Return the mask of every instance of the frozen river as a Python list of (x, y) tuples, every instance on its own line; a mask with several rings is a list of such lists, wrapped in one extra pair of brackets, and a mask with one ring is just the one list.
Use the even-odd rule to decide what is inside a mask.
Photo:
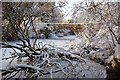
[[(106, 72), (104, 67), (97, 63), (96, 63), (93, 61), (85, 59), (86, 61), (86, 63), (83, 67), (82, 63), (79, 63), (78, 67), (75, 68), (74, 71), (79, 73), (78, 76), (78, 77), (82, 77), (84, 76), (82, 75), (86, 75), (84, 77), (88, 78), (105, 78), (106, 76)], [(75, 36), (68, 36), (64, 37), (58, 37), (60, 38), (56, 37), (48, 39), (39, 39), (38, 38), (37, 43), (40, 42), (42, 42), (44, 44), (49, 44), (59, 48), (67, 49), (65, 50), (69, 49), (69, 45), (71, 41), (75, 39)], [(9, 57), (11, 56), (11, 52), (15, 52), (11, 49), (9, 48), (1, 48), (0, 51), (2, 54), (0, 54), (0, 58), (4, 58)], [(5, 69), (9, 64), (9, 62), (13, 59), (9, 59), (7, 60), (0, 60), (0, 69)], [(59, 78), (57, 77), (61, 78), (66, 76), (62, 75), (63, 73), (60, 72), (56, 74), (52, 74), (55, 75), (52, 77)], [(16, 43), (22, 43), (19, 41), (15, 41), (13, 42), (9, 42), (9, 44), (16, 45)], [(13, 61), (11, 65), (14, 66), (16, 66), (16, 60)], [(66, 65), (68, 63), (63, 62), (65, 63), (61, 63), (62, 65)], [(34, 39), (29, 40), (32, 42), (30, 43), (32, 43)], [(85, 69), (88, 67), (89, 67), (89, 70)], [(44, 77), (48, 77), (49, 79), (49, 76), (42, 76)], [(79, 71), (84, 70), (81, 72)], [(16, 51), (19, 52), (19, 50)], [(71, 71), (71, 70), (72, 69), (68, 70)]]
[[(68, 45), (70, 42), (71, 41), (75, 39), (75, 36), (55, 37), (49, 39), (37, 39), (37, 44), (38, 42), (42, 42), (43, 44), (49, 44), (59, 48), (64, 48), (64, 49), (68, 49)], [(0, 53), (2, 53), (2, 54), (0, 54), (0, 59), (5, 58), (5, 57), (10, 57), (12, 55), (9, 53), (14, 52), (13, 49), (10, 49), (10, 48), (2, 48), (0, 49)], [(4, 65), (1, 66), (0, 68), (3, 68), (4, 66), (7, 66), (7, 64), (8, 62), (5, 62), (0, 60), (0, 66), (1, 64), (4, 64)], [(11, 44), (14, 45), (18, 43), (21, 43), (20, 41), (13, 41), (13, 42), (9, 42), (9, 44)], [(34, 39), (29, 40), (31, 41), (31, 44), (33, 42)], [(16, 51), (19, 52), (19, 50)], [(5, 64), (4, 63), (5, 63)]]

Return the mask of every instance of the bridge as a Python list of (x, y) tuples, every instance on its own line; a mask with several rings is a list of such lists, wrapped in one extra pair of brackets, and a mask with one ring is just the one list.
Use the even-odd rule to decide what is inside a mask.
[(54, 31), (60, 29), (68, 29), (72, 31), (77, 35), (85, 30), (85, 25), (83, 24), (64, 24), (60, 23), (62, 24), (58, 23), (60, 24), (50, 24), (50, 27), (52, 31)]

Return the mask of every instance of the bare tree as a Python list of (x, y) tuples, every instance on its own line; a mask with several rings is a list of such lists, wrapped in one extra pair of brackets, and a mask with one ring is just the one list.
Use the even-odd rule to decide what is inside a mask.
[[(69, 75), (69, 73), (68, 73), (63, 70), (69, 67), (69, 66), (73, 66), (74, 68), (72, 61), (70, 60), (77, 59), (77, 61), (84, 62), (84, 59), (80, 58), (80, 56), (72, 56), (72, 54), (71, 54), (62, 53), (56, 50), (62, 50), (56, 47), (49, 44), (44, 44), (41, 42), (36, 43), (38, 38), (33, 39), (33, 43), (31, 43), (29, 33), (30, 28), (32, 28), (34, 31), (37, 37), (38, 37), (38, 33), (35, 28), (34, 23), (35, 18), (38, 16), (43, 17), (44, 15), (41, 16), (42, 13), (38, 14), (36, 14), (32, 8), (32, 7), (34, 3), (24, 3), (20, 2), (16, 3), (12, 2), (6, 2), (8, 3), (3, 3), (2, 8), (3, 6), (2, 14), (3, 12), (3, 20), (7, 20), (8, 22), (4, 30), (7, 29), (8, 33), (9, 36), (7, 37), (11, 36), (10, 38), (11, 40), (11, 37), (16, 36), (16, 38), (22, 43), (18, 43), (14, 45), (10, 44), (6, 41), (7, 38), (3, 36), (3, 38), (5, 38), (3, 42), (1, 42), (2, 48), (10, 48), (14, 50), (14, 51), (11, 55), (11, 57), (3, 58), (1, 59), (4, 60), (12, 59), (6, 69), (2, 69), (2, 75), (3, 79), (9, 79), (17, 77), (18, 78), (36, 78), (34, 79), (41, 77), (45, 75), (50, 75), (51, 79), (53, 73), (56, 73), (61, 71), (64, 75)], [(63, 67), (59, 61), (66, 61), (68, 65), (64, 66)], [(13, 61), (17, 60), (18, 65), (14, 66), (11, 65)], [(20, 52), (16, 51), (19, 50)], [(60, 7), (62, 5), (61, 3)], [(10, 12), (12, 13), (9, 13)]]
[[(115, 51), (114, 48), (117, 47), (118, 49), (117, 45), (120, 45), (119, 38), (119, 30), (120, 26), (119, 24), (120, 18), (119, 20), (120, 16), (119, 7), (119, 2), (111, 2), (107, 1), (95, 2), (92, 0), (90, 1), (84, 1), (80, 3), (75, 5), (73, 9), (73, 15), (71, 16), (75, 17), (76, 21), (76, 22), (80, 22), (80, 21), (86, 24), (87, 24), (88, 27), (87, 28), (84, 32), (87, 34), (90, 39), (90, 43), (89, 44), (90, 46), (94, 44), (90, 44), (93, 43), (95, 44), (93, 45), (97, 45), (100, 40), (104, 37), (106, 36), (106, 40), (107, 38), (106, 42), (104, 38), (104, 40), (107, 44), (107, 41), (110, 47), (109, 50), (111, 54), (111, 55), (115, 55)], [(113, 77), (117, 75), (117, 74), (118, 73), (113, 71), (114, 76), (111, 77)], [(117, 55), (119, 55), (119, 53), (117, 50)], [(116, 62), (115, 63), (118, 62), (117, 58), (116, 60), (115, 58)], [(109, 75), (112, 72), (108, 72)], [(118, 65), (120, 64), (120, 63), (115, 64)], [(102, 46), (101, 48), (104, 46), (100, 45)], [(114, 62), (112, 63), (113, 65), (114, 63)], [(87, 32), (88, 30), (88, 34)], [(100, 32), (100, 36), (99, 34)], [(95, 58), (97, 58), (96, 56)], [(95, 26), (96, 25), (98, 26)], [(114, 61), (114, 58), (113, 59)]]

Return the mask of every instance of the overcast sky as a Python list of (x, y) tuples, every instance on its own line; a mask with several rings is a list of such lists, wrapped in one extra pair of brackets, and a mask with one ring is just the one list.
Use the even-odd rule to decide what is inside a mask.
[[(71, 11), (74, 4), (78, 4), (82, 1), (84, 0), (63, 0), (61, 1), (65, 1), (69, 3), (67, 4), (62, 8), (61, 9), (62, 11), (65, 15), (65, 17), (63, 18), (67, 19), (71, 19), (72, 18), (71, 13), (72, 15), (72, 11)], [(56, 0), (58, 2), (62, 0)]]
[(67, 0), (68, 2), (68, 4), (64, 7), (63, 8), (63, 12), (67, 13), (65, 15), (65, 19), (71, 19), (72, 17), (71, 18), (72, 11), (71, 11), (74, 4), (78, 4), (83, 0)]
[[(78, 4), (82, 1), (92, 1), (90, 0), (56, 0), (59, 1), (67, 1), (69, 3), (67, 5), (62, 8), (62, 12), (65, 13), (65, 19), (71, 19), (72, 18), (71, 13), (72, 15), (72, 11), (71, 11), (74, 4)], [(105, 1), (112, 2), (119, 2), (120, 0), (106, 0)], [(101, 2), (102, 1), (102, 2), (105, 0), (93, 0), (95, 2)]]

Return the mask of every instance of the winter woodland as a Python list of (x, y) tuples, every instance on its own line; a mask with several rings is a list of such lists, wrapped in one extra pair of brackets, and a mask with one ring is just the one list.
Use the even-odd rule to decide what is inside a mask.
[[(115, 80), (119, 80), (120, 78), (120, 39), (120, 3), (118, 0), (117, 2), (106, 0), (106, 1), (82, 0), (75, 4), (71, 4), (70, 11), (68, 10), (68, 6), (72, 0), (66, 0), (62, 1), (42, 2), (7, 2), (1, 1), (1, 23), (2, 31), (1, 36), (2, 40), (0, 42), (1, 47), (0, 52), (1, 52), (0, 59), (0, 63), (1, 67), (0, 68), (1, 78), (7, 80), (5, 79), (20, 78), (30, 78), (34, 79), (43, 78), (105, 78), (108, 80), (114, 80), (112, 78), (116, 78)], [(72, 16), (68, 19), (65, 19), (68, 15)]]

